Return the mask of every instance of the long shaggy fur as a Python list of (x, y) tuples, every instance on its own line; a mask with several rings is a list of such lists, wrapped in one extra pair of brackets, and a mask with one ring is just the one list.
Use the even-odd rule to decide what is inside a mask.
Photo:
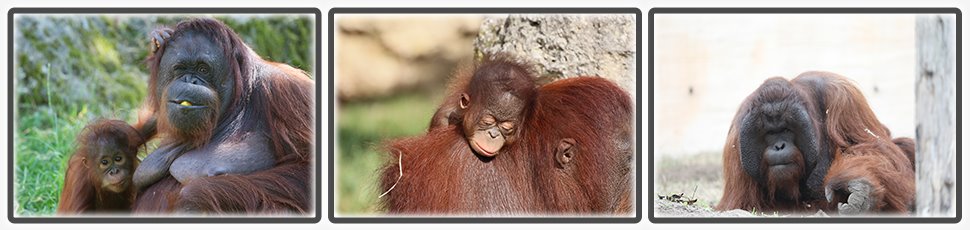
[[(628, 94), (613, 83), (601, 78), (581, 77), (562, 80), (537, 88), (532, 97), (527, 104), (525, 118), (519, 131), (520, 139), (502, 149), (504, 153), (493, 158), (485, 158), (475, 154), (462, 133), (459, 121), (449, 116), (458, 102), (458, 95), (474, 85), (469, 85), (470, 79), (482, 64), (477, 64), (457, 72), (444, 103), (435, 115), (427, 134), (419, 136), (393, 140), (387, 143), (388, 163), (381, 171), (380, 192), (387, 194), (382, 198), (382, 206), (390, 213), (411, 215), (418, 214), (487, 215), (612, 214), (628, 215), (632, 210), (631, 166), (633, 162), (632, 102)], [(558, 167), (555, 156), (559, 141), (564, 138), (575, 138), (578, 151), (572, 165)], [(498, 62), (520, 66), (522, 70), (530, 71), (528, 65), (504, 55), (487, 56), (485, 62)], [(404, 172), (399, 180), (399, 170)]]
[[(396, 214), (421, 215), (434, 214), (478, 214), (487, 213), (493, 215), (519, 215), (534, 212), (536, 207), (535, 192), (530, 183), (533, 168), (529, 154), (510, 154), (490, 159), (480, 158), (468, 145), (458, 126), (450, 125), (429, 131), (426, 135), (395, 140), (388, 143), (390, 163), (382, 170), (380, 185), (382, 191), (388, 191), (382, 201), (388, 212)], [(398, 181), (399, 167), (403, 167), (403, 175)], [(509, 152), (520, 153), (512, 148)]]
[[(830, 169), (830, 173), (826, 177), (825, 181), (835, 187), (841, 187), (853, 180), (864, 179), (872, 186), (873, 193), (871, 197), (875, 202), (873, 209), (886, 212), (905, 213), (911, 211), (915, 196), (915, 183), (906, 183), (915, 181), (914, 169), (902, 150), (892, 142), (880, 139), (875, 141), (860, 144), (849, 147), (841, 154), (836, 155), (836, 159)], [(835, 194), (834, 200), (844, 201), (849, 194)]]
[[(528, 151), (536, 155), (537, 173), (533, 179), (547, 212), (563, 214), (630, 214), (633, 201), (628, 197), (632, 191), (633, 136), (632, 131), (633, 104), (628, 94), (615, 84), (605, 79), (593, 77), (576, 77), (553, 82), (539, 88), (533, 111), (526, 121), (525, 128), (530, 133), (523, 136), (528, 139), (523, 142)], [(559, 168), (554, 157), (558, 141), (564, 138), (575, 138), (577, 151), (571, 163)]]

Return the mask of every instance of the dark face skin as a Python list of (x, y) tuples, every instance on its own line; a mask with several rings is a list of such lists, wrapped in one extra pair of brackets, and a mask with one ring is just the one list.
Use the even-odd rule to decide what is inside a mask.
[(93, 171), (91, 175), (98, 175), (96, 179), (101, 181), (100, 185), (102, 189), (116, 193), (120, 193), (126, 190), (131, 182), (133, 167), (133, 159), (129, 159), (123, 151), (127, 146), (117, 146), (118, 142), (106, 141), (102, 141), (93, 146), (89, 146), (88, 152), (94, 155), (86, 159), (86, 163), (89, 167)]
[(775, 133), (769, 133), (765, 135), (765, 143), (769, 143), (766, 147), (763, 156), (770, 170), (783, 170), (795, 167), (795, 156), (801, 154), (794, 144), (794, 136), (792, 132), (787, 130), (783, 130)]
[(187, 137), (200, 138), (210, 138), (202, 135), (210, 133), (220, 114), (228, 109), (229, 103), (221, 103), (226, 99), (231, 97), (233, 90), (234, 78), (229, 76), (229, 65), (222, 48), (208, 37), (194, 32), (189, 32), (169, 43), (160, 62), (158, 89), (159, 104), (166, 112), (163, 116), (167, 116), (168, 122), (178, 133), (183, 134)]
[(520, 124), (525, 102), (508, 92), (496, 91), (492, 90), (488, 96), (479, 96), (466, 94), (462, 94), (459, 101), (460, 107), (465, 115), (463, 119), (463, 130), (471, 148), (477, 153), (486, 157), (492, 157), (498, 154), (503, 147), (513, 141), (517, 135)]
[[(741, 120), (740, 127), (739, 146), (742, 162), (742, 168), (751, 176), (766, 184), (775, 185), (768, 189), (781, 188), (788, 188), (792, 190), (776, 191), (778, 194), (792, 198), (800, 196), (799, 185), (795, 183), (812, 174), (818, 157), (817, 149), (818, 144), (814, 140), (816, 135), (806, 105), (800, 98), (797, 91), (786, 80), (779, 78), (768, 79), (759, 89), (757, 97), (753, 99), (755, 103)], [(802, 190), (809, 191), (807, 186)]]

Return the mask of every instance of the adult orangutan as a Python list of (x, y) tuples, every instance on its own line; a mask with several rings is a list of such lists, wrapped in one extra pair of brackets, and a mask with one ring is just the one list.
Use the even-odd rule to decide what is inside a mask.
[(908, 212), (914, 202), (915, 186), (914, 169), (912, 161), (915, 146), (910, 138), (892, 139), (890, 132), (876, 117), (860, 90), (844, 77), (829, 72), (806, 72), (789, 81), (779, 77), (768, 79), (742, 103), (732, 123), (724, 149), (724, 194), (715, 209), (721, 210), (738, 209), (765, 211), (792, 211), (837, 210), (842, 214), (856, 214), (868, 212)]
[(381, 188), (385, 191), (382, 202), (389, 212), (397, 214), (474, 214), (497, 215), (547, 214), (627, 214), (632, 210), (631, 189), (632, 139), (631, 132), (632, 104), (628, 95), (616, 85), (602, 78), (584, 77), (566, 79), (535, 88), (533, 81), (534, 75), (524, 63), (505, 55), (489, 55), (476, 65), (458, 72), (444, 104), (436, 111), (427, 135), (395, 140), (388, 144), (393, 160), (382, 171)]
[(264, 60), (246, 45), (232, 29), (215, 19), (199, 18), (180, 22), (172, 29), (160, 29), (152, 33), (157, 50), (147, 59), (150, 67), (149, 92), (140, 121), (133, 126), (140, 130), (151, 130), (145, 137), (157, 137), (161, 139), (159, 147), (145, 158), (135, 173), (134, 182), (140, 189), (134, 208), (134, 212), (273, 213), (305, 213), (311, 210), (310, 172), (313, 111), (313, 82), (305, 72), (287, 65)]

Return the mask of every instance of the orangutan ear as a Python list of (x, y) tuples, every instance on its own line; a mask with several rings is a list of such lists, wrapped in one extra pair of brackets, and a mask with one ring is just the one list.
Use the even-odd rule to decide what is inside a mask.
[(468, 94), (464, 93), (462, 93), (459, 100), (459, 105), (461, 109), (465, 109), (469, 106), (470, 102), (470, 98)]
[(81, 158), (82, 164), (85, 168), (90, 168), (86, 157), (83, 157)]
[(571, 138), (565, 138), (560, 140), (560, 142), (556, 150), (556, 159), (560, 166), (560, 167), (564, 168), (572, 161), (575, 156), (576, 144), (575, 140)]

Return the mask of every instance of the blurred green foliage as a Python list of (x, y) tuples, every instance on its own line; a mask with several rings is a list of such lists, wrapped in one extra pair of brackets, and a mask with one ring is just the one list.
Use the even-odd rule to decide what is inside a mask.
[[(96, 115), (108, 112), (130, 111), (138, 107), (145, 94), (148, 74), (144, 61), (150, 50), (149, 31), (164, 26), (173, 26), (186, 17), (138, 17), (104, 16), (69, 17), (57, 16), (20, 16), (15, 19), (16, 78), (17, 108), (21, 114), (32, 114), (42, 112), (62, 114), (85, 106)], [(251, 48), (268, 60), (285, 63), (312, 72), (313, 22), (311, 17), (293, 17), (287, 16), (259, 17), (224, 16), (216, 17), (235, 30)], [(44, 123), (43, 128), (52, 125)], [(47, 94), (48, 89), (55, 93)]]
[[(54, 214), (59, 197), (66, 163), (74, 148), (74, 136), (89, 122), (98, 118), (122, 119), (132, 123), (146, 93), (148, 72), (144, 61), (150, 50), (148, 33), (156, 28), (173, 25), (187, 17), (179, 16), (165, 17), (129, 15), (79, 16), (65, 15), (19, 15), (14, 18), (15, 96), (16, 104), (14, 184), (16, 201), (15, 213), (22, 216), (44, 216)], [(234, 16), (214, 16), (234, 29), (248, 45), (265, 59), (288, 64), (306, 71), (314, 77), (314, 24), (312, 16), (264, 16), (232, 15)]]
[(390, 139), (423, 134), (427, 128), (433, 114), (440, 102), (442, 90), (428, 90), (421, 92), (410, 92), (392, 97), (363, 102), (343, 103), (337, 108), (336, 122), (338, 127), (335, 134), (338, 145), (336, 149), (337, 158), (335, 163), (336, 179), (336, 211), (342, 215), (371, 215), (381, 212), (378, 201), (379, 192), (378, 179), (378, 172), (385, 162), (396, 160), (383, 149), (384, 142)]

